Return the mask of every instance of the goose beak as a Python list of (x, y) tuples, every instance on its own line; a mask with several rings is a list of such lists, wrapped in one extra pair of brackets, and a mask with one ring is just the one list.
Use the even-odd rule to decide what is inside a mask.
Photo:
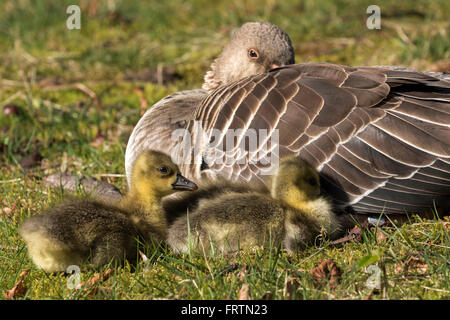
[(275, 69), (280, 67), (281, 66), (277, 64), (273, 64), (270, 66), (270, 70)]
[(198, 186), (193, 182), (189, 180), (180, 174), (177, 174), (177, 176), (176, 180), (172, 185), (172, 186), (174, 190), (178, 190), (193, 191), (198, 189)]

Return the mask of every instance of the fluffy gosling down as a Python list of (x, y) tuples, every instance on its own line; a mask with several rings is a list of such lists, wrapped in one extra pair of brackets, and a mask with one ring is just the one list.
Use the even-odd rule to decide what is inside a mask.
[(241, 248), (256, 245), (266, 245), (271, 242), (275, 245), (282, 243), (285, 249), (291, 253), (299, 249), (319, 235), (325, 232), (329, 237), (336, 237), (340, 231), (340, 226), (337, 218), (333, 212), (330, 202), (320, 196), (320, 182), (318, 173), (314, 168), (300, 158), (288, 157), (281, 160), (277, 174), (272, 178), (270, 194), (262, 192), (227, 192), (213, 199), (203, 199), (189, 216), (177, 218), (169, 228), (168, 243), (174, 251), (181, 253), (189, 252), (189, 246), (208, 248), (212, 246), (225, 253), (237, 251)]
[(198, 189), (196, 185), (182, 176), (177, 167), (168, 156), (156, 151), (145, 151), (139, 156), (133, 169), (130, 191), (124, 198), (117, 202), (111, 204), (89, 199), (74, 200), (65, 202), (38, 215), (31, 217), (24, 222), (19, 231), (27, 245), (30, 257), (37, 266), (48, 272), (63, 271), (70, 265), (80, 265), (86, 262), (92, 263), (96, 267), (106, 264), (113, 260), (121, 262), (125, 259), (135, 262), (137, 251), (137, 238), (149, 243), (159, 243), (165, 240), (167, 235), (167, 222), (161, 204), (161, 198), (180, 190), (193, 190)]

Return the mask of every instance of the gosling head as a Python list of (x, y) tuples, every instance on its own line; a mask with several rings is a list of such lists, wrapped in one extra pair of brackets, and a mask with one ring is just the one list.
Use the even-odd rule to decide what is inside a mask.
[(148, 150), (141, 153), (136, 160), (132, 171), (131, 180), (131, 186), (130, 193), (135, 196), (137, 196), (144, 200), (148, 197), (160, 198), (178, 191), (186, 190), (191, 191), (197, 189), (197, 185), (193, 182), (187, 179), (181, 175), (178, 166), (172, 161), (170, 157), (160, 152), (151, 150)]
[(303, 160), (294, 156), (283, 158), (280, 162), (277, 174), (273, 177), (271, 193), (272, 197), (276, 198), (284, 202), (293, 207), (300, 208), (304, 206), (309, 201), (315, 200), (319, 197), (320, 191), (320, 182), (319, 175), (316, 169)]
[(204, 81), (203, 89), (208, 90), (213, 90), (222, 85), (253, 75), (263, 73), (271, 69), (285, 65), (295, 63), (294, 52), (289, 36), (277, 26), (267, 22), (249, 22), (241, 26), (234, 34), (219, 56), (211, 66), (211, 70), (206, 73)]

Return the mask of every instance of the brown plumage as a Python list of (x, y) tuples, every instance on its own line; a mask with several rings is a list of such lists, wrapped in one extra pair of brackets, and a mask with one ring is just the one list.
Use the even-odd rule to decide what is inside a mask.
[(167, 155), (153, 151), (146, 151), (139, 156), (134, 167), (130, 192), (118, 202), (106, 203), (89, 199), (82, 199), (67, 201), (62, 203), (26, 220), (20, 228), (19, 232), (26, 242), (30, 257), (37, 266), (48, 272), (63, 271), (70, 265), (80, 265), (87, 262), (97, 266), (101, 266), (114, 260), (120, 262), (127, 259), (132, 262), (136, 259), (138, 239), (147, 243), (157, 245), (165, 240), (168, 224), (161, 206), (161, 198), (178, 190), (196, 190), (196, 185), (180, 175), (178, 168)]
[[(196, 148), (189, 149), (185, 159), (177, 159), (183, 173), (198, 180), (202, 175), (220, 175), (232, 180), (252, 181), (266, 178), (261, 175), (262, 162), (275, 153), (244, 152), (244, 156), (234, 152), (225, 153), (225, 157), (216, 158), (205, 155), (222, 155), (225, 137), (221, 136), (209, 145), (211, 128), (223, 133), (230, 129), (242, 131), (235, 139), (237, 145), (249, 130), (266, 130), (271, 137), (278, 129), (279, 157), (291, 154), (299, 156), (320, 171), (324, 192), (333, 198), (336, 209), (347, 209), (351, 206), (355, 211), (363, 213), (398, 213), (428, 211), (433, 207), (433, 202), (444, 208), (449, 205), (450, 188), (450, 82), (418, 72), (392, 70), (384, 67), (362, 67), (358, 68), (322, 63), (310, 63), (286, 66), (230, 84), (215, 91), (213, 100), (206, 99), (197, 110), (194, 119), (187, 127)], [(262, 150), (263, 145), (258, 145), (258, 151)], [(198, 134), (197, 127), (204, 129)], [(207, 163), (201, 169), (202, 161)]]
[(323, 232), (333, 237), (338, 235), (340, 231), (340, 225), (328, 201), (320, 196), (320, 188), (319, 175), (314, 169), (301, 159), (289, 157), (281, 161), (279, 170), (273, 179), (270, 192), (263, 190), (259, 192), (251, 188), (244, 190), (229, 190), (212, 198), (203, 197), (193, 209), (187, 215), (179, 217), (170, 225), (167, 242), (176, 252), (188, 253), (190, 246), (194, 249), (204, 249), (209, 252), (211, 246), (223, 252), (232, 252), (245, 247), (257, 245), (270, 245), (278, 246), (281, 242), (289, 252), (293, 252), (301, 248)]
[[(150, 146), (174, 156), (184, 175), (198, 181), (204, 176), (210, 177), (221, 176), (234, 181), (241, 180), (245, 181), (266, 180), (264, 160), (292, 154), (304, 159), (320, 171), (323, 190), (333, 201), (336, 210), (353, 211), (360, 213), (418, 213), (430, 210), (435, 204), (445, 211), (450, 209), (450, 77), (440, 73), (420, 72), (397, 67), (353, 67), (324, 63), (309, 63), (285, 66), (253, 76), (249, 74), (240, 80), (233, 76), (233, 67), (227, 68), (227, 55), (224, 51), (214, 63), (210, 75), (223, 74), (227, 70), (232, 74), (204, 86), (216, 89), (211, 92), (199, 91), (192, 95), (183, 93), (163, 101), (141, 119), (134, 130), (127, 147), (126, 170), (129, 177), (136, 152)], [(278, 148), (278, 154), (263, 151), (264, 144), (258, 144), (256, 150), (250, 150), (246, 144), (243, 149), (237, 147), (244, 137), (252, 132), (261, 137), (260, 130), (267, 132), (269, 140), (278, 133), (279, 140), (271, 145)], [(288, 37), (267, 36), (265, 28), (259, 28), (256, 37), (263, 40), (265, 55), (272, 56), (271, 49), (280, 57), (279, 48), (292, 53)], [(224, 150), (226, 137), (222, 135), (210, 143), (213, 128), (224, 134), (230, 129), (240, 132), (235, 139), (234, 150)], [(171, 139), (171, 134), (187, 122), (187, 139)], [(182, 121), (166, 121), (179, 111), (186, 116)], [(187, 96), (187, 104), (182, 108), (177, 107)], [(285, 60), (284, 64), (292, 63), (294, 58)], [(202, 134), (196, 132), (200, 127)], [(233, 78), (232, 82), (223, 81)]]

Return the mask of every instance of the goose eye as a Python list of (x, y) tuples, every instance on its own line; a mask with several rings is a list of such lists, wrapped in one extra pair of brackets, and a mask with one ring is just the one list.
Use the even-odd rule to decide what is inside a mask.
[(169, 169), (167, 167), (163, 166), (158, 169), (160, 172), (165, 174), (169, 172)]
[(253, 49), (250, 49), (248, 52), (248, 56), (253, 59), (259, 58), (257, 57), (259, 56), (257, 51)]

